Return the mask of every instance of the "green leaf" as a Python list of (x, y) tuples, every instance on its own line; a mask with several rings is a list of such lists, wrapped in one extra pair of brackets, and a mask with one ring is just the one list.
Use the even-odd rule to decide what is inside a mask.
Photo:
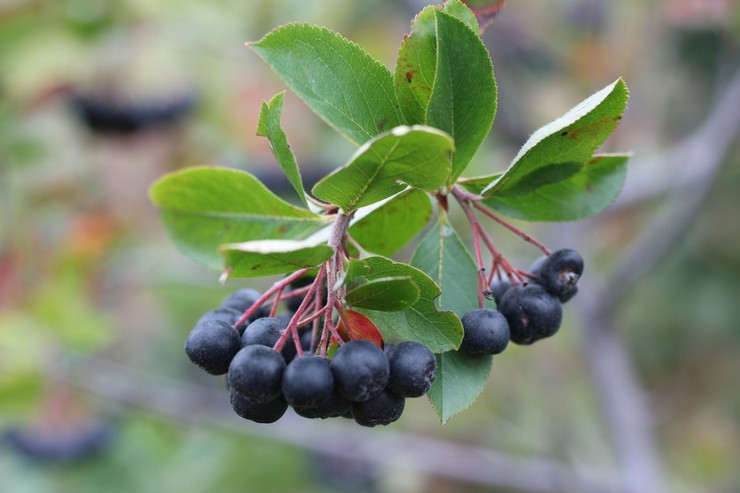
[(482, 392), (491, 369), (493, 357), (489, 355), (473, 355), (456, 351), (451, 351), (436, 355), (437, 363), (436, 378), (427, 396), (436, 411), (442, 424), (446, 423), (452, 416), (468, 408)]
[(626, 107), (628, 96), (628, 90), (623, 80), (619, 79), (588, 98), (561, 117), (537, 130), (524, 145), (502, 176), (481, 192), (485, 196), (499, 195), (509, 197), (533, 193), (539, 187), (567, 179), (580, 171), (580, 167), (589, 160), (596, 149), (600, 147), (617, 126)]
[(358, 145), (386, 130), (405, 123), (394, 92), (392, 77), (389, 70), (355, 44), (335, 32), (317, 26), (302, 24), (288, 24), (272, 31), (259, 41), (249, 45), (313, 111), (344, 136)]
[(348, 305), (360, 308), (382, 311), (396, 311), (403, 310), (412, 306), (417, 302), (420, 296), (419, 288), (410, 277), (387, 277), (364, 282), (353, 283), (354, 285), (348, 287), (345, 298)]
[(368, 281), (392, 277), (409, 277), (419, 288), (419, 298), (414, 305), (402, 311), (388, 312), (360, 309), (365, 314), (377, 325), (387, 343), (395, 343), (407, 340), (412, 340), (425, 344), (432, 352), (442, 352), (458, 348), (461, 341), (463, 332), (460, 320), (452, 311), (439, 311), (434, 301), (440, 294), (440, 289), (426, 274), (407, 264), (397, 263), (383, 257), (371, 257), (366, 259), (351, 261), (347, 273), (347, 283), (356, 278), (363, 278)]
[(418, 189), (410, 189), (403, 192), (352, 225), (349, 229), (349, 234), (365, 249), (376, 254), (387, 256), (392, 255), (409, 243), (413, 237), (421, 231), (432, 216), (433, 208), (428, 194)]
[(406, 118), (409, 123), (422, 124), (426, 122), (426, 111), (434, 82), (436, 71), (436, 58), (437, 44), (435, 11), (437, 7), (428, 6), (417, 15), (412, 24), (412, 33), (404, 38), (399, 51), (394, 76), (394, 85), (400, 106)]
[(224, 266), (229, 277), (242, 278), (262, 277), (293, 272), (300, 269), (317, 266), (329, 259), (333, 253), (333, 249), (325, 244), (317, 245), (310, 241), (282, 240), (264, 240), (227, 244), (220, 246), (224, 257)]
[(304, 205), (308, 206), (299, 169), (294, 155), (291, 149), (281, 125), (280, 120), (283, 107), (284, 91), (275, 96), (268, 102), (263, 101), (261, 108), (257, 130), (257, 135), (266, 137), (269, 141), (272, 152), (274, 156), (286, 175), (289, 181), (296, 191)]
[(491, 183), (499, 178), (502, 173), (495, 173), (497, 174), (473, 177), (463, 177), (458, 179), (457, 183), (465, 187), (467, 191), (474, 194), (478, 194)]
[(219, 250), (220, 244), (265, 239), (303, 239), (327, 224), (329, 219), (292, 205), (278, 198), (254, 177), (246, 172), (224, 168), (195, 167), (169, 174), (157, 181), (150, 190), (151, 199), (162, 211), (162, 220), (175, 245), (185, 254), (194, 260), (216, 270), (221, 270), (223, 263)]
[[(429, 276), (441, 288), (441, 294), (437, 301), (437, 305), (440, 309), (453, 311), (460, 317), (464, 316), (467, 312), (478, 308), (478, 272), (474, 259), (443, 213), (441, 213), (439, 222), (431, 229), (419, 244), (411, 260), (411, 265), (419, 269)], [(495, 308), (495, 304), (486, 300), (491, 308)]]
[(437, 28), (437, 49), (436, 72), (425, 120), (428, 125), (448, 132), (454, 139), (456, 151), (453, 157), (451, 183), (462, 173), (490, 130), (495, 115), (497, 90), (494, 78), (492, 64), (487, 50), (479, 36), (460, 20), (439, 10), (434, 10)]
[(448, 0), (444, 5), (445, 12), (457, 18), (465, 24), (474, 32), (478, 35), (479, 29), (478, 19), (471, 9), (467, 7), (464, 3), (459, 0)]
[(530, 193), (510, 197), (496, 194), (486, 199), (484, 203), (494, 209), (511, 217), (532, 221), (573, 221), (594, 215), (604, 210), (614, 201), (621, 190), (627, 173), (627, 165), (630, 155), (594, 155), (578, 173), (565, 180), (541, 187)]
[(339, 206), (345, 213), (351, 213), (360, 207), (372, 204), (401, 191), (408, 186), (433, 191), (443, 185), (449, 173), (450, 152), (455, 148), (450, 136), (436, 129), (422, 126), (401, 126), (384, 133), (367, 142), (356, 151), (347, 164), (319, 181), (313, 188), (312, 193), (320, 199)]

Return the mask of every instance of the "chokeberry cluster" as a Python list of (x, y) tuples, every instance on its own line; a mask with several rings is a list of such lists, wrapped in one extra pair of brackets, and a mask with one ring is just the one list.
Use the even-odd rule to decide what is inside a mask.
[(541, 257), (534, 262), (527, 273), (517, 281), (516, 275), (509, 278), (501, 276), (494, 277), (490, 284), (490, 295), (497, 301), (498, 310), (488, 309), (479, 309), (468, 312), (462, 319), (464, 330), (464, 338), (460, 349), (471, 354), (498, 354), (505, 349), (509, 341), (522, 345), (529, 345), (541, 339), (554, 335), (559, 329), (562, 319), (562, 305), (576, 294), (578, 289), (576, 285), (583, 271), (583, 259), (575, 250), (563, 249)]
[[(219, 307), (203, 315), (192, 330), (185, 345), (186, 353), (192, 362), (210, 374), (217, 375), (226, 374), (231, 406), (240, 417), (260, 423), (271, 423), (280, 419), (291, 406), (298, 415), (308, 418), (350, 417), (363, 426), (387, 425), (399, 419), (404, 409), (406, 397), (421, 397), (429, 391), (435, 378), (436, 359), (427, 347), (417, 342), (405, 341), (394, 345), (386, 344), (384, 350), (368, 340), (333, 340), (335, 350), (331, 358), (321, 354), (316, 334), (308, 324), (297, 329), (298, 341), (287, 341), (290, 322), (295, 315), (292, 309), (277, 316), (274, 309), (270, 312), (259, 305), (261, 293), (245, 289), (232, 294)], [(297, 310), (303, 302), (301, 294), (284, 298), (286, 306)], [(297, 292), (311, 283), (301, 280), (289, 287)]]

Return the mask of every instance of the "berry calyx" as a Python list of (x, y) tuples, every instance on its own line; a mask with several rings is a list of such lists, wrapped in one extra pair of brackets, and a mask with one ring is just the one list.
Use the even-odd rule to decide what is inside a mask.
[(538, 276), (543, 287), (549, 292), (557, 296), (563, 295), (573, 289), (582, 274), (584, 266), (583, 260), (580, 254), (574, 250), (570, 249), (562, 249), (554, 252), (543, 262)]
[(231, 391), (239, 392), (251, 400), (260, 403), (266, 403), (280, 396), (282, 388), (282, 379), (286, 366), (285, 362), (281, 354), (274, 349), (261, 345), (249, 345), (240, 350), (233, 359), (228, 371), (228, 379)]
[(471, 354), (498, 354), (505, 350), (508, 344), (510, 336), (510, 329), (508, 321), (500, 311), (492, 309), (485, 308), (468, 311), (461, 319), (464, 331), (464, 336), (459, 349)]
[(384, 389), (379, 394), (364, 402), (352, 402), (351, 407), (352, 416), (356, 422), (362, 426), (369, 427), (373, 427), (379, 425), (387, 425), (398, 420), (402, 415), (405, 405), (405, 398), (397, 395), (388, 389)]
[(241, 348), (241, 340), (238, 333), (229, 323), (219, 320), (208, 320), (196, 324), (190, 333), (185, 344), (185, 351), (191, 361), (210, 374), (219, 375), (226, 373), (232, 360)]
[(339, 348), (331, 361), (331, 369), (333, 373), (336, 387), (339, 392), (348, 399), (355, 402), (366, 401), (380, 393), (387, 385), (390, 373), (389, 362), (384, 352), (372, 343), (364, 340), (355, 340), (346, 343)]
[(423, 344), (411, 341), (405, 341), (390, 347), (386, 353), (389, 361), (390, 374), (387, 387), (396, 394), (403, 397), (419, 397), (425, 395), (430, 389), (436, 377), (436, 360), (433, 353)]
[(526, 286), (516, 286), (509, 290), (502, 299), (499, 309), (508, 322), (510, 331), (510, 340), (517, 344), (524, 345), (531, 344), (537, 340), (551, 336), (559, 329), (562, 318), (562, 308), (558, 299), (546, 291), (542, 286), (535, 284), (530, 284)]

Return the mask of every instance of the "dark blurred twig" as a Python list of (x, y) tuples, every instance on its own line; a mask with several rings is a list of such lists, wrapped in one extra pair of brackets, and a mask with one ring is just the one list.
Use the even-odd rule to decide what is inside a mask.
[(226, 391), (169, 381), (111, 361), (85, 356), (68, 365), (53, 369), (51, 374), (65, 382), (116, 402), (150, 411), (177, 421), (203, 423), (249, 435), (275, 440), (325, 454), (343, 456), (350, 454), (355, 459), (393, 468), (403, 467), (428, 475), (481, 485), (503, 487), (519, 491), (549, 493), (563, 492), (616, 493), (622, 491), (616, 478), (602, 476), (585, 467), (571, 467), (551, 460), (538, 458), (517, 458), (491, 449), (436, 440), (415, 434), (364, 429), (343, 420), (309, 422), (290, 413), (273, 425), (257, 425), (238, 418), (230, 408)]
[(657, 446), (655, 442), (650, 407), (620, 336), (615, 330), (615, 311), (641, 278), (653, 268), (670, 250), (687, 230), (709, 196), (730, 147), (740, 131), (740, 73), (738, 70), (702, 125), (688, 138), (669, 153), (665, 158), (669, 162), (685, 163), (691, 178), (670, 193), (663, 212), (643, 228), (644, 232), (618, 262), (614, 274), (600, 286), (581, 290), (585, 295), (580, 304), (585, 330), (584, 349), (601, 403), (603, 415), (615, 446), (628, 493), (646, 492), (657, 493), (666, 491), (665, 479)]

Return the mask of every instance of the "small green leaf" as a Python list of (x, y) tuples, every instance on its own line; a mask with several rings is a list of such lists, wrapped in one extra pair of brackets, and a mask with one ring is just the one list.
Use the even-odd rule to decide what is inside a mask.
[(585, 100), (558, 119), (537, 130), (524, 145), (502, 176), (481, 192), (485, 197), (494, 195), (511, 197), (531, 193), (539, 187), (564, 180), (577, 173), (582, 165), (588, 161), (596, 150), (616, 128), (626, 107), (628, 96), (628, 90), (623, 80), (619, 79)]
[(160, 208), (164, 224), (177, 247), (190, 258), (219, 271), (224, 263), (218, 249), (220, 244), (265, 239), (302, 239), (326, 225), (330, 220), (306, 210), (294, 206), (278, 198), (250, 174), (238, 170), (223, 168), (195, 167), (169, 174), (157, 181), (150, 190), (151, 200)]
[(284, 91), (275, 96), (268, 102), (263, 101), (261, 108), (257, 130), (257, 135), (266, 137), (269, 141), (272, 152), (274, 156), (286, 175), (289, 181), (296, 191), (304, 205), (308, 206), (299, 169), (294, 155), (291, 149), (281, 125), (280, 120), (283, 107)]
[(478, 194), (491, 183), (499, 178), (502, 173), (495, 173), (497, 174), (473, 177), (462, 177), (457, 180), (457, 183), (465, 187), (467, 191), (474, 194)]
[(626, 176), (629, 155), (594, 155), (578, 173), (565, 180), (541, 187), (530, 193), (509, 197), (496, 194), (486, 199), (484, 203), (496, 210), (511, 217), (532, 221), (573, 221), (594, 215), (605, 209), (614, 201), (621, 190)]
[(418, 189), (410, 189), (403, 192), (356, 222), (349, 229), (350, 236), (354, 239), (366, 250), (379, 255), (388, 256), (392, 255), (409, 243), (413, 237), (421, 231), (432, 216), (433, 210), (432, 204), (428, 194)]
[(461, 21), (466, 25), (474, 32), (478, 35), (479, 29), (478, 19), (471, 9), (459, 0), (448, 0), (444, 5), (445, 12), (455, 17)]
[(417, 302), (420, 296), (419, 288), (410, 277), (387, 277), (364, 282), (358, 282), (348, 286), (345, 299), (348, 305), (360, 308), (382, 311), (396, 311), (403, 310), (412, 306)]
[[(440, 309), (453, 311), (460, 317), (464, 316), (467, 312), (478, 308), (478, 270), (472, 256), (456, 232), (449, 223), (445, 214), (441, 213), (439, 222), (431, 229), (418, 245), (411, 260), (411, 265), (418, 268), (429, 276), (440, 288), (442, 293), (436, 301)], [(486, 307), (496, 308), (494, 302), (486, 300)]]
[(454, 139), (456, 150), (453, 159), (450, 183), (454, 181), (464, 170), (490, 130), (496, 111), (497, 90), (491, 60), (487, 50), (477, 33), (457, 18), (437, 9), (434, 11), (437, 29), (437, 49), (436, 72), (426, 115), (426, 124), (448, 132)]
[(337, 33), (321, 27), (304, 24), (288, 24), (272, 31), (259, 41), (249, 45), (313, 111), (341, 134), (358, 145), (386, 130), (405, 123), (394, 92), (392, 77), (389, 70), (359, 47)]
[(383, 257), (371, 257), (366, 259), (351, 261), (347, 273), (347, 283), (354, 279), (363, 278), (367, 281), (392, 277), (409, 277), (419, 289), (419, 298), (413, 306), (401, 311), (389, 312), (361, 309), (377, 326), (383, 335), (385, 342), (394, 343), (406, 340), (412, 340), (425, 344), (432, 352), (442, 352), (457, 348), (462, 340), (463, 329), (459, 318), (451, 311), (439, 311), (434, 301), (440, 294), (440, 289), (426, 274), (407, 264), (397, 263)]
[(398, 193), (408, 186), (433, 191), (443, 185), (449, 173), (450, 153), (454, 147), (450, 136), (436, 129), (422, 126), (401, 126), (382, 134), (367, 142), (356, 151), (347, 164), (319, 181), (313, 188), (312, 193), (320, 199), (339, 206), (346, 213), (353, 212), (360, 207), (369, 205)]
[(426, 120), (426, 111), (434, 82), (436, 71), (436, 58), (437, 44), (435, 11), (437, 7), (428, 6), (417, 15), (412, 24), (412, 33), (403, 39), (397, 60), (394, 76), (394, 85), (399, 103), (409, 123), (418, 124), (424, 124)]
[(436, 355), (437, 361), (436, 378), (427, 396), (436, 411), (442, 424), (446, 423), (452, 416), (468, 408), (476, 400), (483, 390), (491, 368), (493, 357), (489, 355), (473, 355), (456, 351), (450, 351)]
[(230, 277), (245, 278), (262, 277), (293, 272), (300, 269), (317, 266), (329, 259), (333, 253), (333, 249), (325, 244), (316, 245), (312, 242), (289, 240), (263, 240), (238, 243), (226, 244), (221, 246), (221, 251), (224, 257), (224, 267)]

